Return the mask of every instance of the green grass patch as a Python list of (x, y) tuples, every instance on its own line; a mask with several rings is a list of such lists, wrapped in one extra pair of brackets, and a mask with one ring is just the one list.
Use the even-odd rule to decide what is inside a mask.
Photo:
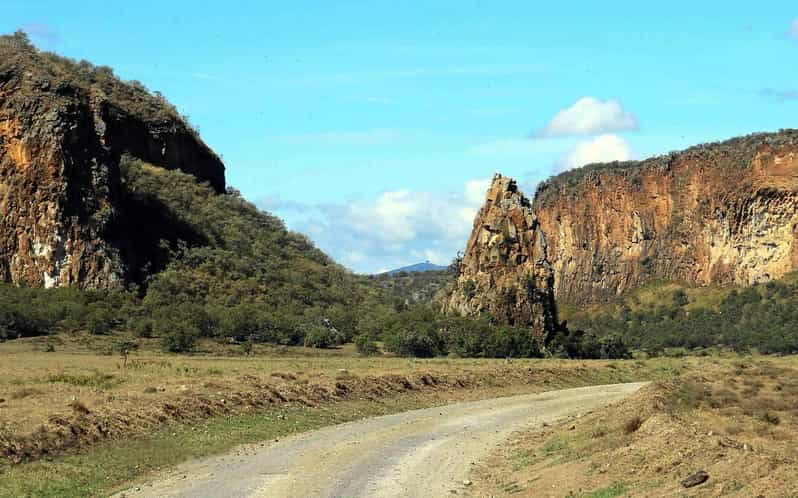
[(629, 492), (628, 486), (622, 482), (615, 482), (609, 486), (585, 493), (577, 494), (570, 493), (568, 498), (615, 498), (627, 495)]
[(532, 450), (523, 450), (515, 454), (513, 469), (516, 471), (521, 470), (535, 463), (536, 459), (535, 452)]
[(547, 441), (541, 448), (541, 455), (544, 457), (548, 457), (568, 448), (569, 446), (569, 442), (566, 438), (562, 437), (556, 437)]
[(73, 374), (62, 373), (50, 375), (46, 380), (50, 383), (62, 383), (72, 385), (78, 387), (84, 387), (105, 390), (111, 389), (121, 384), (123, 381), (110, 374), (97, 372), (91, 375)]
[(254, 415), (215, 418), (195, 425), (170, 425), (149, 436), (99, 446), (88, 452), (55, 458), (51, 461), (40, 461), (16, 466), (0, 465), (0, 498), (58, 498), (103, 496), (138, 477), (192, 459), (223, 453), (241, 444), (271, 440), (291, 434), (349, 421), (415, 408), (408, 405), (408, 400), (395, 400), (380, 404), (354, 403), (337, 404), (334, 409), (297, 407)]

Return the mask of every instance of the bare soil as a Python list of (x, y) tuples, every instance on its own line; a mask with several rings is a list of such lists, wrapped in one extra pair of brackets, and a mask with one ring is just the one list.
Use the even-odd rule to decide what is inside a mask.
[[(769, 359), (747, 359), (732, 361), (705, 360), (700, 370), (675, 379), (657, 382), (615, 405), (543, 430), (521, 434), (481, 464), (473, 474), (473, 496), (598, 497), (631, 496), (660, 497), (685, 496), (798, 497), (798, 459), (795, 450), (798, 439), (798, 362), (795, 358)], [(687, 487), (682, 482), (702, 471), (710, 477), (704, 482)]]

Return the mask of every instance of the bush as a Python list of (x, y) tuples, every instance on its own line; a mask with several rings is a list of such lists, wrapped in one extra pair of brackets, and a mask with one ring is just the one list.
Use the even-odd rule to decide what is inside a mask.
[(343, 340), (342, 335), (334, 329), (328, 328), (322, 325), (313, 325), (307, 328), (304, 343), (305, 347), (322, 348), (330, 348), (341, 344)]
[(375, 355), (379, 353), (379, 349), (377, 346), (376, 342), (372, 340), (367, 334), (362, 334), (355, 337), (355, 345), (357, 350), (361, 355), (366, 356), (371, 356)]
[(89, 332), (96, 335), (106, 335), (113, 329), (114, 317), (110, 310), (104, 307), (96, 307), (91, 310), (86, 320), (86, 326)]
[(200, 335), (197, 328), (188, 323), (180, 322), (173, 322), (168, 328), (168, 330), (161, 329), (159, 332), (161, 338), (163, 349), (168, 352), (177, 353), (189, 353), (194, 351)]
[(135, 335), (141, 338), (151, 338), (153, 335), (154, 324), (153, 320), (149, 319), (135, 319), (132, 327)]
[(400, 356), (406, 356), (428, 358), (444, 354), (445, 350), (444, 342), (438, 332), (429, 328), (421, 328), (417, 329), (409, 328), (401, 328), (386, 339), (386, 348), (390, 351)]
[(462, 292), (463, 296), (467, 299), (472, 299), (476, 294), (476, 284), (471, 278), (462, 283)]

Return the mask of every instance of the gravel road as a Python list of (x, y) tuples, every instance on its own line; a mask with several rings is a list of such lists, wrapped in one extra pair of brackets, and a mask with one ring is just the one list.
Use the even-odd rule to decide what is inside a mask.
[(638, 390), (644, 383), (634, 383), (580, 388), (454, 404), (362, 420), (300, 434), (263, 446), (244, 447), (228, 455), (201, 460), (182, 465), (161, 480), (116, 495), (132, 498), (153, 497), (270, 497), (343, 497), (411, 497), (415, 498), (451, 496), (453, 490), (461, 494), (467, 491), (470, 468), (518, 431), (553, 422), (571, 415), (578, 415), (620, 399)]

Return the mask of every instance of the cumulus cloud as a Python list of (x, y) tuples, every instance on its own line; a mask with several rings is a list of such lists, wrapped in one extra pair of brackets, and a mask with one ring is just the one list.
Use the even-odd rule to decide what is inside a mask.
[(479, 179), (466, 182), (460, 191), (447, 193), (401, 189), (383, 192), (375, 198), (342, 204), (324, 204), (314, 207), (314, 213), (290, 224), (291, 228), (307, 234), (321, 248), (338, 261), (358, 272), (371, 273), (387, 268), (393, 268), (428, 260), (436, 264), (447, 265), (458, 251), (463, 250), (471, 230), (476, 213), (484, 201), (491, 179)]
[(611, 132), (634, 130), (639, 129), (639, 124), (635, 115), (624, 110), (621, 104), (616, 100), (610, 100), (602, 101), (593, 97), (583, 97), (570, 106), (558, 112), (543, 129), (538, 132), (537, 136), (544, 137), (580, 136)]
[(586, 165), (586, 164), (628, 160), (632, 158), (632, 152), (628, 143), (622, 138), (613, 134), (604, 134), (587, 141), (581, 142), (564, 157), (558, 165), (558, 171), (562, 171)]

